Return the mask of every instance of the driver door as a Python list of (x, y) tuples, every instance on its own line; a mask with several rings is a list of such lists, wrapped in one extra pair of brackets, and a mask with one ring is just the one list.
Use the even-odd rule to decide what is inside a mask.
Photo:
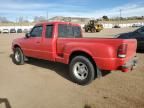
[(41, 50), (42, 38), (43, 26), (39, 25), (37, 26), (35, 26), (32, 30), (29, 35), (31, 35), (27, 38), (24, 38), (24, 40), (22, 44), (23, 46), (22, 45), (24, 53), (26, 56), (39, 58), (40, 52), (41, 54), (40, 48)]

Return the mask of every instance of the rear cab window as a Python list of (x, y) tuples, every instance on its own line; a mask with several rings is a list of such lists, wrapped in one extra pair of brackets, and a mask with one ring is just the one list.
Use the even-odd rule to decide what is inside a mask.
[(61, 38), (81, 38), (82, 37), (81, 34), (81, 28), (78, 26), (76, 26), (68, 24), (59, 24), (58, 27), (58, 36)]
[(79, 38), (82, 37), (81, 34), (81, 28), (77, 26), (73, 26), (73, 30), (74, 36), (75, 38)]

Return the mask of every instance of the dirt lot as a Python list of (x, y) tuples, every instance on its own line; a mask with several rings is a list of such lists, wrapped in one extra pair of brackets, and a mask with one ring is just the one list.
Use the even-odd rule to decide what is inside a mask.
[[(128, 73), (123, 73), (118, 71), (114, 71), (104, 77), (100, 79), (96, 79), (93, 83), (87, 86), (80, 86), (76, 84), (71, 81), (68, 75), (68, 67), (62, 64), (49, 62), (40, 60), (33, 60), (29, 62), (22, 66), (18, 66), (14, 64), (11, 59), (11, 43), (14, 38), (21, 37), (20, 33), (19, 35), (13, 34), (1, 34), (0, 37), (0, 108), (144, 108), (144, 53), (138, 53), (139, 61), (137, 68), (133, 71)], [(91, 33), (84, 34), (84, 36), (89, 36), (93, 37), (98, 36), (106, 36), (110, 37), (116, 34), (133, 30), (132, 28), (128, 29), (106, 29), (99, 33), (95, 33), (89, 34)], [(85, 107), (90, 106), (92, 107)]]

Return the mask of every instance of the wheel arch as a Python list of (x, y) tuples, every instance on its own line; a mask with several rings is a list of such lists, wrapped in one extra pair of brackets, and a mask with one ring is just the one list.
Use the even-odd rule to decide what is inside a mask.
[(13, 52), (16, 48), (20, 48), (22, 52), (23, 53), (24, 53), (21, 47), (19, 46), (21, 45), (16, 44), (14, 45), (13, 46)]
[(22, 48), (17, 44), (16, 43), (13, 47), (14, 49), (18, 47), (18, 48)]
[(73, 58), (77, 56), (83, 56), (89, 59), (92, 63), (95, 69), (95, 72), (97, 67), (97, 66), (94, 60), (91, 55), (91, 54), (88, 53), (84, 51), (73, 51), (69, 57), (69, 64)]

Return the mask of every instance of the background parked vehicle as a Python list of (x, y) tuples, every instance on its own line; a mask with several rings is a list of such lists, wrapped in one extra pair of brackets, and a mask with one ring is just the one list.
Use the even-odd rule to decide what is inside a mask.
[(2, 33), (9, 33), (9, 30), (8, 29), (4, 29), (3, 28)]
[(144, 26), (132, 32), (124, 33), (117, 35), (116, 38), (127, 39), (136, 39), (137, 41), (137, 50), (144, 50)]
[(17, 29), (17, 33), (22, 33), (22, 29)]
[(16, 33), (16, 30), (14, 29), (10, 29), (10, 33)]
[(24, 33), (28, 33), (30, 31), (28, 29), (24, 29), (23, 32)]
[(96, 20), (91, 20), (88, 22), (89, 23), (84, 26), (85, 32), (89, 32), (89, 31), (94, 33), (95, 32), (101, 32), (99, 31), (103, 30), (103, 25), (98, 23), (98, 21)]
[(0, 29), (0, 35), (2, 31)]
[(118, 25), (114, 25), (113, 28), (122, 28)]
[(140, 24), (133, 24), (132, 27), (142, 27), (142, 25)]

